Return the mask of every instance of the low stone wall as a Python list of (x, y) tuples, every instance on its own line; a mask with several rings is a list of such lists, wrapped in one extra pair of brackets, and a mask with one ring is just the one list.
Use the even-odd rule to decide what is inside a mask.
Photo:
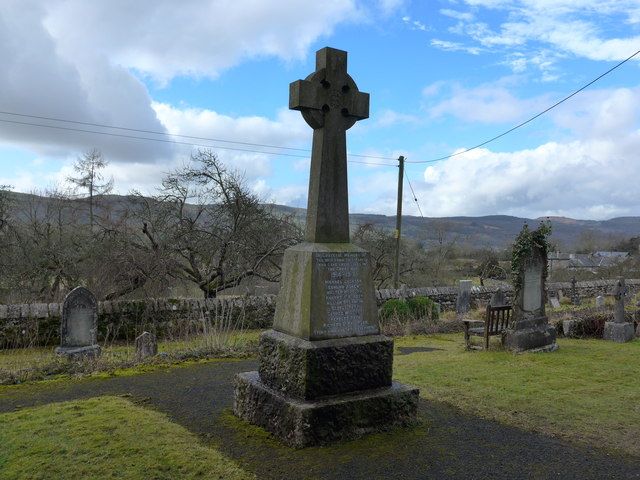
[[(98, 339), (100, 343), (113, 340), (133, 341), (135, 337), (145, 330), (155, 333), (158, 338), (184, 338), (188, 335), (201, 332), (213, 325), (227, 324), (252, 329), (269, 327), (273, 320), (275, 305), (275, 295), (264, 295), (255, 297), (214, 299), (153, 299), (129, 301), (98, 302)], [(0, 305), (0, 348), (12, 348), (25, 346), (52, 345), (58, 344), (62, 303), (35, 303), (16, 305)]]
[[(186, 335), (203, 331), (204, 325), (222, 321), (232, 322), (247, 328), (269, 328), (273, 321), (276, 298), (275, 294), (227, 299), (152, 299), (132, 301), (99, 302), (98, 337), (100, 342), (115, 340), (131, 341), (144, 330), (153, 332), (160, 338), (182, 338)], [(0, 305), (0, 348), (42, 345), (56, 345), (59, 341), (61, 303), (35, 303), (16, 305)], [(391, 289), (377, 290), (376, 297), (379, 305), (392, 298), (407, 298), (415, 296), (426, 296), (439, 303), (443, 311), (455, 309), (457, 287), (424, 287), (395, 290)], [(617, 280), (579, 282), (575, 285), (580, 298), (593, 298), (598, 295), (610, 295)], [(497, 288), (473, 286), (471, 292), (472, 306), (486, 305)], [(549, 294), (557, 296), (560, 291), (568, 298), (571, 294), (571, 282), (548, 283)], [(640, 280), (625, 280), (631, 295), (640, 290)], [(506, 284), (503, 289), (509, 303), (513, 295), (513, 288)]]

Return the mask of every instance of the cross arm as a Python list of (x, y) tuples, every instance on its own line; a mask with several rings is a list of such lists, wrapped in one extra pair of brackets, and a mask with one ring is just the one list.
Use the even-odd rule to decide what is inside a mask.
[(289, 108), (295, 110), (314, 109), (318, 110), (322, 108), (322, 103), (319, 98), (319, 94), (318, 90), (314, 84), (307, 80), (298, 80), (290, 84)]

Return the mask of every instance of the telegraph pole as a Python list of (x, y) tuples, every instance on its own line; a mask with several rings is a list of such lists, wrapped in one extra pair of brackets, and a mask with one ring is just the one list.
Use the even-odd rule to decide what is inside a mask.
[(399, 269), (400, 245), (401, 233), (402, 211), (403, 188), (404, 172), (404, 162), (405, 160), (404, 156), (399, 156), (398, 160), (399, 164), (399, 169), (397, 197), (397, 210), (395, 234), (396, 240), (396, 246), (394, 267), (394, 288), (399, 289)]

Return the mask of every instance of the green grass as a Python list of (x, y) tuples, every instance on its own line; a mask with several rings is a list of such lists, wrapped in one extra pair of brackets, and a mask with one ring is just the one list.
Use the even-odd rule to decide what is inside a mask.
[(201, 336), (186, 340), (160, 341), (158, 345), (159, 356), (138, 363), (135, 358), (135, 349), (133, 345), (109, 345), (103, 347), (102, 354), (98, 359), (81, 362), (70, 362), (65, 358), (55, 355), (52, 347), (47, 347), (0, 350), (0, 385), (6, 385), (55, 378), (61, 375), (80, 375), (93, 374), (97, 372), (132, 371), (138, 370), (142, 373), (152, 370), (157, 367), (189, 360), (207, 358), (224, 358), (245, 357), (254, 353), (260, 331), (251, 331), (233, 332), (221, 349), (218, 343), (214, 344), (208, 338)]
[(82, 478), (155, 479), (250, 479), (255, 477), (245, 472), (216, 450), (200, 443), (197, 437), (182, 427), (169, 421), (163, 414), (139, 407), (122, 398), (114, 397), (100, 397), (87, 400), (51, 404), (0, 415), (0, 446), (0, 479), (78, 479)]
[(394, 377), (398, 380), (421, 387), (420, 395), (425, 398), (449, 403), (468, 413), (534, 431), (629, 453), (640, 455), (640, 387), (637, 377), (640, 340), (624, 344), (595, 340), (559, 339), (560, 349), (554, 353), (517, 355), (498, 349), (483, 351), (465, 351), (461, 333), (446, 335), (405, 337), (396, 340), (396, 346), (414, 347), (421, 346), (435, 347), (442, 350), (398, 356), (394, 360)]

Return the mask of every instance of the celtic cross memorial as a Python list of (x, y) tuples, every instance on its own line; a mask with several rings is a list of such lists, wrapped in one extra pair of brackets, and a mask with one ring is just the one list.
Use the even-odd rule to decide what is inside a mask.
[(271, 432), (289, 445), (303, 447), (350, 438), (396, 425), (413, 423), (417, 411), (418, 389), (392, 381), (393, 340), (380, 334), (369, 252), (350, 243), (347, 179), (346, 130), (369, 115), (369, 94), (360, 92), (347, 71), (347, 52), (325, 47), (316, 53), (316, 70), (305, 79), (290, 84), (290, 108), (300, 111), (304, 119), (313, 130), (313, 140), (305, 241), (286, 250), (283, 259), (281, 280), (273, 327), (261, 335), (259, 353), (259, 371), (241, 373), (235, 378), (234, 411), (238, 416)]

